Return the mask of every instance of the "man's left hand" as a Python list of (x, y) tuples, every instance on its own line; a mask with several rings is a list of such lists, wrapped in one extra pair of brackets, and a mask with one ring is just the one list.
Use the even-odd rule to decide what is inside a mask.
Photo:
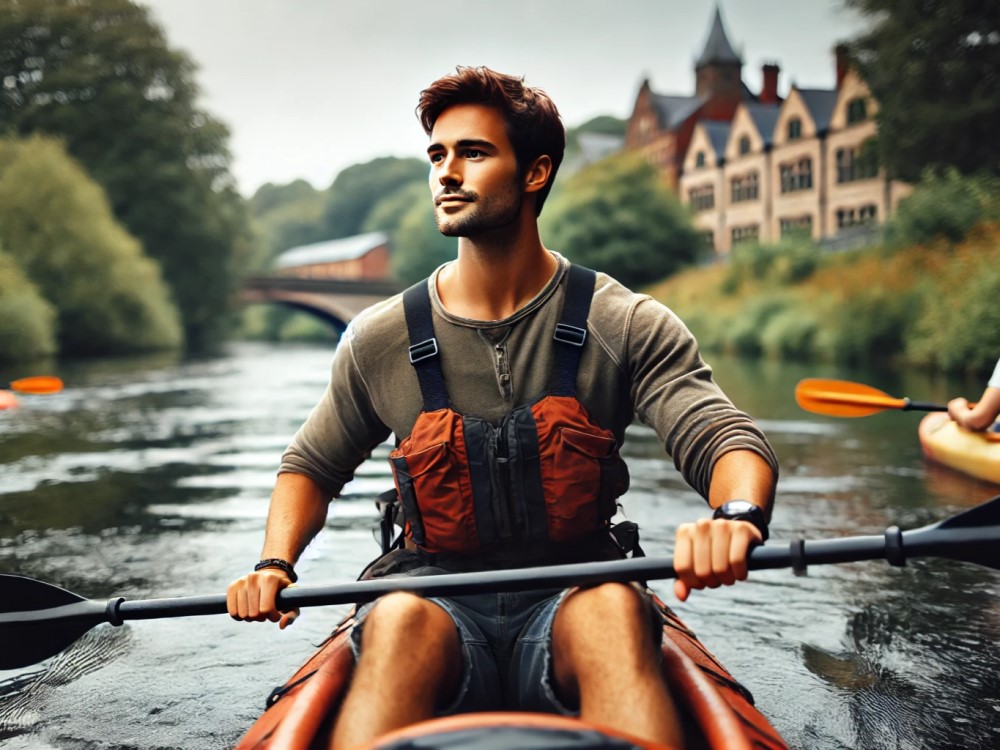
[(692, 523), (681, 524), (677, 529), (674, 559), (674, 566), (677, 576), (674, 586), (676, 596), (681, 601), (685, 601), (693, 589), (716, 588), (722, 585), (731, 585), (738, 580), (746, 580), (748, 573), (747, 556), (752, 545), (763, 543), (761, 532), (749, 521), (704, 518)]

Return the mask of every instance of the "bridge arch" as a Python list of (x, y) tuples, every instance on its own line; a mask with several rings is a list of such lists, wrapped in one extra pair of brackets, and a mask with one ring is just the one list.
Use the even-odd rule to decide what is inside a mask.
[(374, 281), (331, 279), (301, 278), (290, 276), (256, 276), (245, 278), (239, 298), (245, 303), (273, 303), (303, 311), (329, 323), (341, 334), (353, 318), (366, 308), (403, 290), (403, 284), (393, 281)]

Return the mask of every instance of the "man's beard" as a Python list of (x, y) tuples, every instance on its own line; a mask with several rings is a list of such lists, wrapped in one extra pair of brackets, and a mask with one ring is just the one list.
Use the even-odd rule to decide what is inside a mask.
[(516, 185), (512, 185), (506, 190), (484, 199), (472, 192), (459, 190), (455, 193), (471, 200), (466, 209), (458, 215), (452, 217), (435, 209), (435, 219), (438, 229), (443, 235), (451, 237), (474, 237), (485, 232), (508, 226), (515, 222), (520, 212), (523, 200), (523, 196)]

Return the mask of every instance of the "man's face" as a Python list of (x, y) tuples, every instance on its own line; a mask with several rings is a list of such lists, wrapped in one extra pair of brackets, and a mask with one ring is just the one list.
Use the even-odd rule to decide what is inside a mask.
[(475, 104), (462, 104), (448, 108), (438, 117), (431, 134), (431, 143), (427, 150), (430, 162), (430, 186), (434, 202), (435, 219), (440, 232), (447, 236), (474, 237), (478, 234), (512, 224), (519, 216), (523, 194), (519, 170), (513, 148), (509, 140), (502, 115), (492, 107)]

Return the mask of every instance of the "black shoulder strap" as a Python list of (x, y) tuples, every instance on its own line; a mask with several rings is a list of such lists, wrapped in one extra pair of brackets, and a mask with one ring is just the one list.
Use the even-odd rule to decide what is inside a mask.
[(423, 400), (423, 411), (434, 411), (448, 407), (448, 397), (440, 362), (440, 350), (434, 332), (428, 280), (425, 279), (407, 289), (403, 295), (403, 303), (410, 344), (408, 351), (409, 361), (415, 368)]
[(552, 379), (551, 394), (557, 396), (575, 396), (578, 369), (583, 346), (587, 337), (587, 321), (592, 300), (596, 281), (596, 272), (572, 263), (568, 272), (566, 295), (561, 315), (554, 334), (555, 343), (555, 355)]

